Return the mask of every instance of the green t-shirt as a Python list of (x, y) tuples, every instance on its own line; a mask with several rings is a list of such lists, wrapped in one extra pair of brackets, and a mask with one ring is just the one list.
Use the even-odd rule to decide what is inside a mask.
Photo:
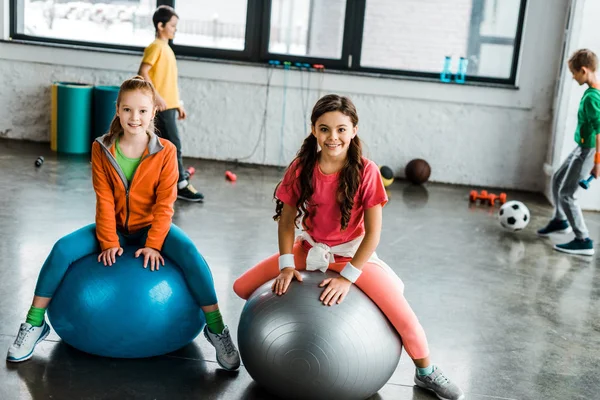
[(119, 144), (119, 138), (116, 141), (116, 158), (117, 162), (124, 173), (128, 181), (130, 181), (136, 169), (140, 162), (141, 157), (137, 158), (129, 158), (124, 155), (121, 151)]
[(589, 148), (595, 148), (596, 144), (596, 135), (600, 133), (600, 90), (590, 87), (584, 93), (579, 105), (578, 116), (578, 122), (575, 134), (575, 140), (580, 147)]

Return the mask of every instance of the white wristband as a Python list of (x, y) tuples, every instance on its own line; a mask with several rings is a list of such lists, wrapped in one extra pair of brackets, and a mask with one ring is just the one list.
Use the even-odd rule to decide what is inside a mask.
[(290, 267), (295, 269), (294, 255), (292, 254), (283, 254), (279, 256), (279, 269), (280, 271), (286, 268)]
[(348, 280), (353, 283), (357, 282), (356, 281), (360, 276), (362, 272), (361, 270), (355, 267), (349, 262), (345, 266), (340, 273), (340, 275)]

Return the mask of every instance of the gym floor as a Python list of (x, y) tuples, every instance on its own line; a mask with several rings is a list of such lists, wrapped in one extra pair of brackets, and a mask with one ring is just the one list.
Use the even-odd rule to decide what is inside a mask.
[[(551, 243), (570, 240), (570, 235), (540, 240), (534, 231), (546, 223), (553, 210), (540, 194), (508, 192), (508, 198), (523, 201), (531, 210), (532, 220), (526, 230), (516, 234), (501, 230), (494, 211), (486, 206), (468, 207), (469, 188), (436, 184), (417, 187), (398, 181), (389, 188), (390, 202), (384, 209), (384, 226), (378, 252), (406, 283), (405, 294), (427, 332), (433, 361), (461, 386), (470, 400), (510, 399), (535, 400), (593, 399), (600, 393), (600, 274), (595, 257), (571, 256), (552, 251)], [(88, 157), (56, 157), (45, 144), (0, 140), (0, 258), (4, 266), (0, 271), (0, 350), (5, 354), (27, 312), (40, 267), (56, 239), (94, 221), (95, 203)], [(192, 344), (175, 353), (150, 359), (132, 360), (109, 359), (87, 355), (66, 345), (53, 333), (37, 347), (33, 359), (20, 364), (5, 364), (0, 370), (0, 399), (272, 399), (252, 381), (243, 367), (233, 374), (218, 368), (213, 348), (200, 335)], [(185, 160), (199, 171), (192, 182), (207, 197), (204, 204), (177, 202), (174, 222), (186, 231), (211, 265), (224, 317), (237, 341), (237, 322), (244, 303), (232, 291), (232, 283), (244, 270), (277, 251), (276, 225), (271, 218), (274, 206), (270, 198), (283, 170), (275, 168), (242, 166), (201, 160)], [(395, 374), (373, 399), (431, 399), (436, 398), (412, 385), (414, 367), (404, 352)], [(600, 214), (585, 213), (592, 237), (600, 240)], [(239, 176), (235, 185), (224, 180), (224, 170), (231, 169)], [(40, 154), (46, 156), (44, 165), (37, 169), (33, 163)]]

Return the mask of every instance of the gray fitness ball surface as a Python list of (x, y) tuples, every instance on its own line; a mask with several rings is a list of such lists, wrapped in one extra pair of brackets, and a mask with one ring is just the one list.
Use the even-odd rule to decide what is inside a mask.
[(363, 292), (353, 284), (344, 302), (333, 306), (324, 306), (319, 300), (322, 289), (317, 286), (324, 278), (340, 276), (336, 273), (328, 271), (324, 274), (320, 272), (302, 272), (303, 282), (293, 281), (285, 295), (276, 297), (271, 290), (272, 280), (258, 288), (248, 300), (242, 312), (238, 332), (238, 342), (242, 360), (251, 377), (268, 391), (284, 399), (365, 399), (377, 392), (391, 377), (399, 361), (402, 345), (400, 338), (383, 313)]

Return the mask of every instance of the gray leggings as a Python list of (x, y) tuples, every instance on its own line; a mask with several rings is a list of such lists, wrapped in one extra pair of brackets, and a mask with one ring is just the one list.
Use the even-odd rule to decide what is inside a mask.
[(577, 146), (569, 155), (553, 176), (552, 188), (552, 192), (555, 205), (555, 211), (554, 218), (562, 220), (567, 219), (572, 227), (576, 237), (581, 240), (589, 237), (589, 233), (585, 223), (581, 209), (577, 202), (576, 192), (579, 188), (578, 182), (588, 177), (594, 164), (593, 161), (595, 149), (591, 148), (584, 148)]

